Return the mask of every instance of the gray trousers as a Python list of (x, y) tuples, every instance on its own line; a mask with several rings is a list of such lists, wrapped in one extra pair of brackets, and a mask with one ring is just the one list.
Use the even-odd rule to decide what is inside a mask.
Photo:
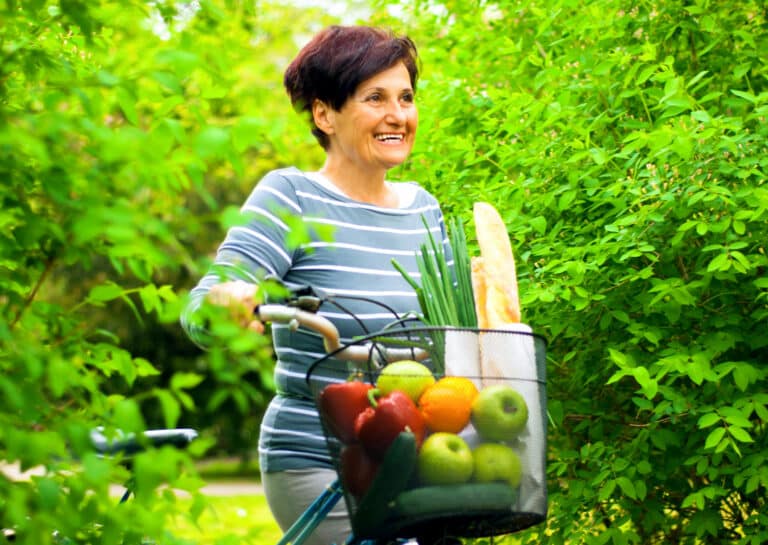
[[(262, 473), (262, 484), (269, 507), (280, 528), (285, 532), (305, 510), (337, 476), (335, 470), (318, 468), (290, 470), (289, 471)], [(351, 525), (343, 497), (305, 543), (309, 545), (342, 545), (351, 532)]]

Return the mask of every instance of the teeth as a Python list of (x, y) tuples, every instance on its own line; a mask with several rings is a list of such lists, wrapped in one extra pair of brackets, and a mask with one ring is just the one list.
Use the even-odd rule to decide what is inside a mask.
[(376, 139), (380, 141), (387, 141), (394, 140), (399, 141), (403, 139), (403, 135), (397, 134), (380, 134), (375, 136)]

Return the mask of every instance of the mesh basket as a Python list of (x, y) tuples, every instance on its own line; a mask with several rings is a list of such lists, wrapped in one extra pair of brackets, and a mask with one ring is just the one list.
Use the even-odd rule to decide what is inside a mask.
[[(458, 376), (469, 378), (480, 391), (492, 385), (502, 384), (510, 387), (523, 396), (528, 410), (527, 422), (521, 431), (491, 440), (474, 425), (473, 419), (458, 433), (473, 451), (478, 445), (489, 442), (500, 443), (512, 448), (520, 463), (521, 473), (518, 486), (512, 486), (502, 474), (497, 482), (477, 482), (474, 476), (460, 484), (435, 485), (423, 482), (418, 469), (418, 454), (396, 461), (397, 471), (392, 471), (392, 461), (382, 461), (378, 471), (382, 474), (385, 462), (389, 464), (388, 473), (382, 485), (356, 497), (345, 487), (345, 498), (356, 537), (363, 539), (409, 538), (425, 534), (433, 534), (438, 527), (442, 534), (460, 537), (481, 537), (513, 533), (544, 521), (547, 511), (546, 470), (546, 394), (545, 361), (546, 341), (523, 326), (519, 331), (419, 327), (378, 333), (359, 340), (354, 344), (367, 347), (365, 361), (353, 362), (330, 355), (317, 361), (308, 372), (307, 380), (317, 400), (333, 378), (346, 377), (375, 385), (382, 368), (389, 362), (404, 359), (417, 360), (430, 367), (435, 377)], [(320, 412), (329, 450), (342, 483), (353, 473), (363, 471), (358, 467), (345, 466), (344, 449), (352, 448), (349, 439), (342, 441), (332, 432), (333, 426), (321, 408)]]

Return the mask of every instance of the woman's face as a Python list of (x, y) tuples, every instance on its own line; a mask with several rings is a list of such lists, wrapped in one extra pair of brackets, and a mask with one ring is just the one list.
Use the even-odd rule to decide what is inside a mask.
[(418, 114), (408, 71), (404, 64), (399, 63), (362, 82), (344, 104), (340, 111), (329, 110), (330, 142), (329, 155), (336, 154), (338, 159), (353, 163), (355, 168), (366, 171), (387, 170), (404, 162), (412, 150), (418, 123)]

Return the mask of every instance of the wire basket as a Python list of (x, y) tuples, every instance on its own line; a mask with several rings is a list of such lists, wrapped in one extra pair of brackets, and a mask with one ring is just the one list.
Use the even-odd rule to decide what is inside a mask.
[[(483, 537), (514, 533), (544, 521), (547, 513), (546, 468), (546, 417), (545, 339), (522, 326), (519, 331), (473, 329), (419, 326), (380, 332), (357, 340), (351, 344), (367, 346), (367, 360), (356, 362), (339, 359), (334, 352), (315, 362), (306, 376), (317, 403), (331, 456), (342, 484), (355, 536), (361, 539), (379, 539), (410, 538), (435, 532), (456, 537)], [(509, 431), (503, 417), (486, 408), (483, 413), (474, 402), (471, 418), (460, 431), (455, 432), (472, 451), (473, 465), (472, 474), (466, 481), (445, 483), (426, 482), (424, 471), (426, 456), (417, 438), (414, 450), (389, 448), (385, 454), (391, 458), (372, 457), (358, 438), (340, 437), (338, 424), (321, 401), (325, 388), (338, 380), (357, 381), (374, 386), (386, 364), (403, 359), (415, 360), (429, 367), (436, 379), (451, 376), (468, 378), (485, 399), (493, 398), (489, 391), (516, 391), (522, 396), (528, 415), (522, 430)], [(479, 461), (479, 446), (489, 443), (503, 445), (497, 461)], [(360, 491), (360, 481), (369, 480), (369, 489)], [(518, 465), (505, 458), (511, 449)], [(362, 452), (363, 458), (349, 456), (353, 450)], [(446, 462), (443, 473), (451, 473), (451, 462)], [(503, 403), (501, 394), (495, 393), (498, 399), (488, 404)], [(435, 432), (427, 427), (423, 441)]]

